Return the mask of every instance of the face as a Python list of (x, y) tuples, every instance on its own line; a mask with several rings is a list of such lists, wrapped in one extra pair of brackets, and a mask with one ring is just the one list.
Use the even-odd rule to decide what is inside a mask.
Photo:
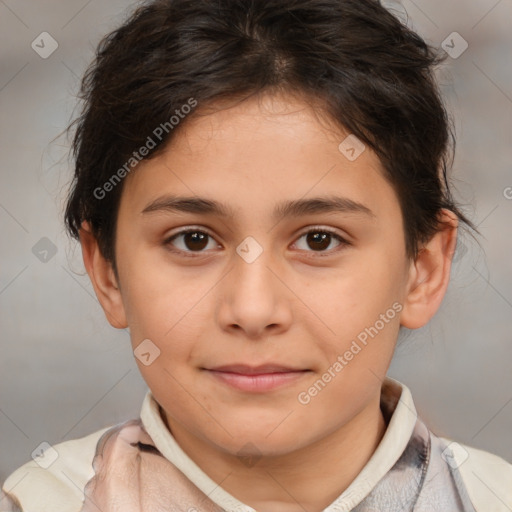
[(319, 118), (304, 101), (280, 96), (262, 96), (206, 116), (190, 118), (160, 157), (143, 161), (126, 180), (119, 211), (116, 246), (120, 292), (134, 351), (145, 340), (143, 361), (136, 360), (143, 376), (160, 406), (171, 429), (181, 429), (226, 453), (235, 454), (249, 442), (262, 454), (283, 454), (314, 443), (347, 424), (375, 402), (391, 359), (400, 326), (400, 309), (405, 296), (409, 264), (406, 256), (402, 218), (397, 196), (385, 178), (378, 158), (367, 146), (359, 156), (340, 144), (349, 134)]

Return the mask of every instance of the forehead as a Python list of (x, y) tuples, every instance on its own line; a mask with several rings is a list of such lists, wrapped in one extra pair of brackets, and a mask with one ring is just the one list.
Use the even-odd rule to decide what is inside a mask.
[(152, 159), (142, 161), (128, 177), (123, 191), (122, 204), (129, 204), (131, 212), (142, 212), (151, 203), (167, 195), (208, 198), (228, 206), (230, 216), (241, 218), (249, 213), (272, 209), (268, 214), (275, 214), (277, 205), (285, 200), (330, 195), (343, 196), (355, 203), (365, 204), (377, 215), (387, 209), (398, 209), (398, 202), (394, 191), (384, 176), (382, 166), (376, 154), (316, 109), (310, 103), (293, 96), (275, 95), (260, 95), (240, 103), (210, 112), (198, 110), (186, 120), (161, 154)]

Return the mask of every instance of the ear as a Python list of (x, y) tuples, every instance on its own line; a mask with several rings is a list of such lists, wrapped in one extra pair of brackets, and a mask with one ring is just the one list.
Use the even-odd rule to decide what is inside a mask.
[(115, 274), (111, 263), (105, 259), (100, 250), (96, 239), (92, 233), (88, 223), (84, 221), (81, 226), (80, 233), (80, 240), (82, 251), (84, 264), (93, 286), (97, 297), (109, 322), (113, 327), (121, 329), (128, 326), (122, 298)]
[(410, 329), (417, 329), (427, 324), (437, 311), (443, 299), (449, 283), (452, 259), (456, 245), (458, 218), (454, 213), (446, 209), (441, 209), (439, 216), (439, 230), (421, 249), (415, 261), (411, 264), (407, 288), (407, 292), (400, 320), (403, 326)]

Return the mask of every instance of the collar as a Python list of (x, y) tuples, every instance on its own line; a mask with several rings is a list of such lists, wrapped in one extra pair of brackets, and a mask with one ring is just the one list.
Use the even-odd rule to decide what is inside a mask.
[[(347, 489), (324, 510), (324, 512), (335, 512), (343, 510), (351, 510), (365, 498), (394, 465), (403, 453), (411, 437), (417, 421), (417, 413), (410, 391), (403, 383), (386, 376), (381, 389), (381, 409), (388, 424), (384, 436), (370, 459)], [(148, 391), (143, 402), (140, 416), (144, 427), (160, 452), (194, 484), (215, 503), (227, 512), (257, 512), (253, 508), (244, 504), (223, 489), (204, 472), (180, 447), (166, 426), (160, 414), (159, 405), (150, 391)]]

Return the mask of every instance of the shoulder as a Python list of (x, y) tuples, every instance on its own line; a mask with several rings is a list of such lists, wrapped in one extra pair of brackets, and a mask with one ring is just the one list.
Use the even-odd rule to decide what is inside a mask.
[(94, 475), (92, 464), (98, 442), (104, 433), (113, 427), (107, 427), (84, 437), (47, 447), (42, 447), (42, 455), (31, 461), (26, 463), (11, 473), (2, 486), (1, 510), (32, 512), (78, 512), (82, 508), (84, 497), (84, 488), (87, 483)]
[(510, 512), (512, 508), (512, 465), (504, 459), (492, 453), (459, 443), (443, 437), (439, 438), (449, 446), (453, 454), (453, 461), (449, 463), (457, 468), (466, 487), (469, 496), (477, 512)]

